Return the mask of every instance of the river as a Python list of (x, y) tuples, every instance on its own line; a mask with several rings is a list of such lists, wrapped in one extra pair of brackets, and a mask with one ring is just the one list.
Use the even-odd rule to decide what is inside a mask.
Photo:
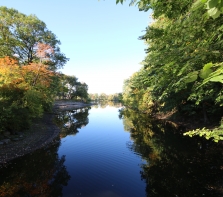
[(196, 196), (217, 197), (223, 196), (222, 188), (223, 178), (223, 160), (222, 145), (207, 141), (201, 138), (195, 138), (185, 137), (176, 129), (166, 122), (162, 122), (151, 120), (146, 115), (137, 113), (126, 109), (120, 111), (121, 107), (119, 103), (110, 105), (105, 104), (72, 111), (64, 111), (57, 114), (55, 121), (61, 128), (60, 134), (56, 143), (47, 148), (38, 150), (33, 153), (13, 161), (13, 163), (4, 168), (0, 169), (0, 196), (14, 197), (18, 196), (27, 197), (57, 197), (61, 196), (66, 197), (80, 196), (85, 197), (186, 197)]

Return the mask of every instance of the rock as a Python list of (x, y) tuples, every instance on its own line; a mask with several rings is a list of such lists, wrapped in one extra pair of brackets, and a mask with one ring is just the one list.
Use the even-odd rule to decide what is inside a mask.
[(9, 139), (5, 139), (0, 141), (4, 143), (4, 144), (8, 144), (11, 140)]

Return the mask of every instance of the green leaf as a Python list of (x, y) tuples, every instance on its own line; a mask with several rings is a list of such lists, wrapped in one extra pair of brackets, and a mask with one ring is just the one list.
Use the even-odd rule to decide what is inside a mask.
[(203, 70), (205, 70), (210, 69), (213, 65), (213, 63), (208, 63), (204, 65)]
[(203, 79), (207, 78), (212, 72), (212, 70), (210, 69), (206, 70), (205, 71), (203, 70), (200, 71), (199, 77)]
[(185, 83), (190, 83), (196, 81), (198, 76), (198, 71), (194, 71), (194, 72), (189, 73), (186, 78)]
[(217, 6), (218, 2), (218, 0), (208, 0), (207, 5), (207, 9), (215, 8)]
[[(204, 4), (206, 1), (207, 0), (198, 0), (199, 1), (195, 1), (195, 2), (192, 6), (192, 10), (196, 10), (204, 6)], [(205, 1), (205, 2), (202, 2), (204, 1)]]
[(223, 83), (223, 75), (219, 75), (219, 76), (214, 77), (210, 79), (210, 81), (215, 82), (219, 82)]
[(220, 54), (220, 52), (216, 50), (217, 51), (212, 51), (212, 53), (216, 54)]
[(214, 19), (220, 16), (220, 12), (221, 13), (218, 9), (218, 8), (215, 7), (208, 10), (209, 17), (210, 16), (214, 18)]

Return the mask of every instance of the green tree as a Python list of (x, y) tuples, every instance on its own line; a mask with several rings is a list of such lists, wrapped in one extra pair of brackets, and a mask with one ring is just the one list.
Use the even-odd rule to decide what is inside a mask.
[[(222, 24), (223, 20), (217, 12), (221, 12), (222, 1), (212, 0), (198, 2), (182, 0), (171, 1), (157, 0), (159, 1), (147, 0), (140, 0), (138, 1), (131, 1), (131, 4), (137, 4), (140, 10), (146, 11), (152, 8), (154, 21), (150, 26), (146, 28), (146, 33), (140, 37), (148, 46), (146, 51), (147, 55), (143, 62), (143, 68), (129, 79), (125, 82), (123, 98), (124, 102), (134, 108), (141, 110), (149, 108), (152, 109), (155, 107), (157, 111), (176, 111), (184, 116), (190, 116), (195, 115), (201, 119), (206, 123), (210, 122), (217, 118), (221, 120), (223, 102), (222, 97), (222, 64), (223, 60), (222, 55)], [(146, 110), (147, 112), (154, 111), (154, 110)], [(215, 12), (217, 7), (219, 11)], [(117, 0), (118, 3), (123, 1)], [(208, 12), (204, 9), (207, 8)]]
[(60, 84), (58, 88), (57, 95), (60, 99), (61, 97), (64, 99), (70, 99), (81, 100), (85, 101), (85, 102), (89, 100), (88, 95), (88, 85), (85, 83), (83, 83), (79, 82), (77, 77), (76, 76), (72, 76), (61, 74), (59, 74), (60, 82)]
[(99, 97), (98, 93), (94, 93), (96, 94), (89, 94), (89, 96), (90, 100), (94, 101), (98, 101)]
[(65, 55), (61, 52), (59, 47), (60, 43), (55, 34), (48, 30), (46, 24), (42, 21), (38, 19), (35, 15), (31, 15), (27, 16), (27, 15), (21, 13), (14, 9), (1, 6), (0, 9), (0, 57), (4, 57), (7, 56), (11, 57), (16, 56), (21, 64), (30, 64), (28, 63), (39, 61), (39, 58), (37, 54), (38, 49), (37, 44), (40, 43), (46, 44), (52, 47), (54, 53), (49, 54), (48, 59), (48, 65), (51, 70), (55, 70), (58, 68), (62, 68), (68, 60)]
[(102, 101), (104, 100), (105, 102), (107, 99), (107, 95), (105, 93), (101, 93), (99, 96), (99, 100)]
[(78, 98), (82, 100), (80, 101), (85, 101), (85, 102), (89, 101), (88, 92), (88, 85), (86, 83), (82, 82), (82, 84), (80, 81), (79, 83), (76, 87), (76, 91), (75, 96), (77, 100)]
[[(221, 0), (206, 0), (186, 1), (178, 1), (180, 0), (167, 2), (164, 0), (131, 0), (129, 5), (132, 5), (137, 4), (139, 8), (140, 11), (149, 11), (147, 10), (152, 9), (154, 10), (154, 14), (155, 16), (159, 16), (160, 14), (164, 14), (168, 16), (173, 16), (176, 14), (182, 13), (186, 10), (187, 10), (190, 5), (191, 1), (193, 4), (193, 9), (196, 9), (202, 7), (207, 9), (207, 11), (208, 15), (214, 18), (216, 18), (220, 16), (223, 12), (223, 1)], [(116, 4), (120, 3), (124, 4), (122, 3), (126, 0), (116, 0)], [(174, 9), (176, 12), (172, 13)]]
[(71, 99), (76, 96), (77, 86), (79, 85), (78, 78), (74, 76), (70, 76), (66, 75), (65, 78), (65, 85), (67, 89), (66, 96), (66, 98)]
[(63, 67), (68, 60), (65, 55), (61, 53), (59, 48), (60, 42), (52, 32), (47, 29), (46, 24), (33, 15), (27, 16), (14, 9), (10, 9), (5, 7), (0, 7), (0, 88), (0, 109), (1, 107), (0, 118), (1, 124), (0, 131), (8, 130), (14, 132), (28, 127), (32, 119), (37, 117), (41, 117), (44, 111), (50, 111), (57, 91), (59, 82), (57, 73), (56, 72), (57, 69)]

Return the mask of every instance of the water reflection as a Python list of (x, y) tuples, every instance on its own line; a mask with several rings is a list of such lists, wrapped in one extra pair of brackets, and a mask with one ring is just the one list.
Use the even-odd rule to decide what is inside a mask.
[(222, 145), (201, 139), (193, 138), (187, 138), (183, 137), (179, 130), (174, 129), (169, 123), (154, 121), (148, 119), (147, 115), (136, 113), (130, 110), (126, 109), (121, 111), (119, 116), (123, 119), (124, 128), (129, 131), (131, 135), (132, 142), (126, 146), (135, 153), (141, 155), (146, 162), (141, 167), (141, 177), (147, 182), (146, 192), (149, 197), (173, 196), (178, 197), (199, 196), (217, 197), (223, 196), (223, 190), (222, 186), (223, 178), (223, 162)]
[[(107, 107), (105, 110), (97, 109), (92, 109), (90, 116), (90, 124), (82, 130), (78, 136), (67, 137), (61, 145), (59, 141), (49, 148), (39, 150), (31, 154), (16, 160), (5, 168), (0, 168), (0, 196), (15, 197), (13, 196), (32, 197), (43, 196), (50, 197), (79, 195), (87, 197), (94, 196), (141, 197), (145, 196), (154, 197), (181, 197), (198, 196), (218, 197), (223, 196), (222, 188), (223, 172), (223, 162), (222, 145), (203, 140), (200, 138), (191, 138), (185, 137), (167, 123), (149, 120), (146, 115), (133, 112), (126, 109), (118, 115), (123, 119), (124, 129), (130, 133), (131, 141), (129, 139), (129, 134), (123, 131), (123, 127), (120, 120), (117, 117), (117, 109)], [(74, 111), (69, 111), (58, 114), (56, 121), (62, 128), (61, 137), (77, 133), (79, 129), (88, 124), (89, 107)], [(64, 156), (57, 155), (66, 155), (66, 161)]]
[(0, 170), (0, 196), (3, 197), (21, 197), (19, 196), (26, 197), (47, 197), (51, 196), (55, 197), (62, 196), (62, 192), (63, 186), (66, 186), (70, 177), (64, 164), (65, 160), (65, 156), (59, 157), (57, 153), (60, 144), (59, 141), (50, 147), (46, 149), (41, 149), (31, 154), (15, 160), (10, 164), (6, 167), (2, 167)]
[(89, 111), (90, 107), (88, 107), (86, 108), (77, 109), (70, 111), (63, 111), (56, 115), (55, 121), (57, 125), (61, 128), (60, 137), (63, 138), (67, 136), (68, 135), (76, 135), (79, 131), (77, 130), (85, 126), (89, 123), (88, 114), (89, 116)]
[(91, 106), (94, 108), (106, 108), (107, 106), (119, 108), (123, 106), (122, 105), (120, 102), (108, 101), (101, 101), (96, 105)]

